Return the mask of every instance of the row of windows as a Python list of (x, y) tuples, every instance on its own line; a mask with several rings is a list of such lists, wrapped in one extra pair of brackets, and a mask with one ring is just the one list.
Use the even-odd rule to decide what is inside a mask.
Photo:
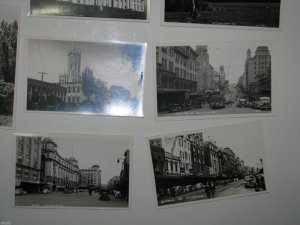
[(76, 96), (72, 96), (74, 97), (68, 97), (68, 102), (76, 103), (80, 103), (80, 97)]
[(80, 93), (80, 87), (68, 87), (67, 91), (69, 92), (67, 93)]

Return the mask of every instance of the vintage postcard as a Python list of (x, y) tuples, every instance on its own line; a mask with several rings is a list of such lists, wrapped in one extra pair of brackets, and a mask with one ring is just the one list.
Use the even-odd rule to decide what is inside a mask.
[(143, 91), (146, 48), (146, 44), (114, 43), (98, 43), (67, 41), (33, 39), (29, 39), (27, 49), (28, 53), (27, 62), (27, 111), (50, 112), (58, 112), (118, 116), (124, 116), (143, 117)]
[(18, 36), (18, 31), (20, 12), (20, 8), (16, 6), (0, 5), (0, 128), (12, 128), (14, 125), (14, 114), (15, 92), (16, 71)]
[(148, 138), (149, 150), (151, 153), (158, 206), (176, 205), (180, 204), (196, 202), (203, 202), (216, 199), (251, 195), (266, 192), (268, 189), (265, 178), (265, 172), (264, 147), (262, 125), (260, 121), (251, 122), (204, 129), (164, 135)]
[(273, 42), (245, 41), (247, 42), (184, 43), (168, 45), (160, 44), (156, 46), (156, 102), (157, 114), (159, 119), (184, 119), (216, 117), (230, 117), (266, 115), (272, 115), (274, 102), (272, 84), (274, 79), (272, 67), (273, 51)]
[(131, 21), (147, 21), (149, 12), (149, 0), (122, 0), (118, 1), (114, 0), (30, 0), (30, 15), (35, 16), (55, 16), (91, 18), (116, 19)]
[(130, 170), (130, 152), (133, 147), (133, 137), (127, 136), (64, 135), (52, 134), (42, 135), (28, 134), (16, 134), (15, 171), (15, 187), (14, 206), (43, 207), (75, 207), (108, 208), (128, 208), (130, 201), (130, 185), (131, 181)]
[(175, 26), (203, 27), (226, 28), (224, 27), (231, 28), (264, 29), (277, 29), (281, 27), (282, 19), (282, 11), (283, 0), (164, 0), (162, 3), (162, 25)]

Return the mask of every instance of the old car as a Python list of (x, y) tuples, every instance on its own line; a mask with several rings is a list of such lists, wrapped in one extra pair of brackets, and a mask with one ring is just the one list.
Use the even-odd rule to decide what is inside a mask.
[(244, 187), (247, 188), (254, 188), (255, 186), (256, 181), (256, 177), (253, 175), (248, 175), (244, 177)]
[(111, 200), (110, 191), (106, 189), (103, 189), (99, 191), (99, 200), (103, 200), (107, 201)]
[(21, 188), (16, 188), (15, 190), (15, 194), (16, 196), (20, 195), (24, 195), (28, 193), (27, 192)]

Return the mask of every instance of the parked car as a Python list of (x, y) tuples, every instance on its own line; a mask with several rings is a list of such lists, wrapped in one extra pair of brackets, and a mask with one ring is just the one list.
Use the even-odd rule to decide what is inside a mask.
[(103, 200), (107, 201), (111, 200), (110, 193), (110, 191), (105, 189), (103, 189), (99, 191), (99, 200)]
[(173, 196), (179, 195), (183, 193), (183, 188), (180, 186), (176, 186), (172, 187), (172, 190), (171, 191)]
[(204, 189), (205, 186), (201, 183), (197, 183), (195, 186), (195, 187), (197, 190)]
[(178, 104), (174, 104), (171, 109), (170, 112), (178, 112), (182, 111), (182, 109)]
[(42, 192), (42, 194), (50, 194), (52, 192), (50, 190), (46, 188), (47, 189), (43, 189)]
[(113, 194), (115, 198), (121, 198), (121, 192), (116, 190), (113, 190)]
[(193, 191), (194, 189), (193, 185), (187, 185), (183, 187), (183, 193), (187, 193)]
[(248, 175), (244, 177), (244, 187), (247, 188), (254, 188), (255, 186), (256, 180), (255, 176), (251, 175)]
[(260, 106), (260, 110), (263, 111), (270, 111), (271, 109), (271, 104), (269, 103), (262, 103)]
[(20, 188), (16, 188), (18, 189), (15, 189), (15, 194), (16, 196), (20, 195), (24, 195), (28, 193), (24, 190)]

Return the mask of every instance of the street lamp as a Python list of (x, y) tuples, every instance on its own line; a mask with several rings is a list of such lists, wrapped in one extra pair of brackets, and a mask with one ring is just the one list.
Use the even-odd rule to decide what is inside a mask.
[(120, 163), (120, 160), (125, 160), (125, 158), (119, 157), (117, 159), (117, 163)]

